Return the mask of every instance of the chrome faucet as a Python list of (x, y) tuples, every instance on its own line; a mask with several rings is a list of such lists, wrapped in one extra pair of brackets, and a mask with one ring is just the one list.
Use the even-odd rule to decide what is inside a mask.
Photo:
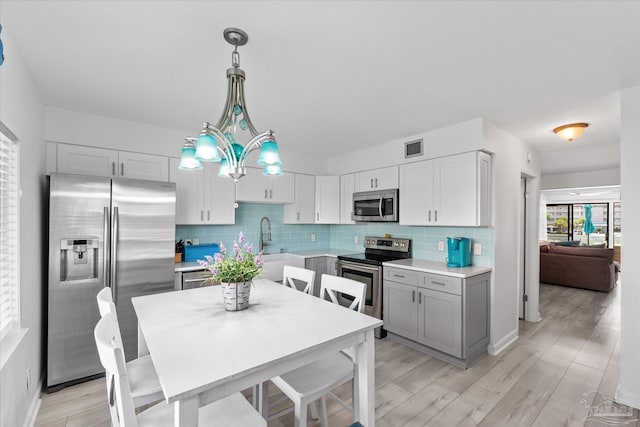
[(265, 243), (264, 239), (263, 226), (264, 221), (266, 220), (268, 228), (267, 231), (267, 241), (271, 241), (272, 239), (271, 230), (271, 226), (269, 218), (265, 216), (261, 218), (260, 223), (260, 229), (259, 246), (259, 250), (262, 251), (265, 249), (263, 248), (269, 244)]

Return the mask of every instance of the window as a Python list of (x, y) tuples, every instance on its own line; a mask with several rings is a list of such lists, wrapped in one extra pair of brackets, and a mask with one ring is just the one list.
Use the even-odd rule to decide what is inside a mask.
[(19, 199), (18, 146), (17, 142), (10, 139), (0, 132), (0, 163), (1, 167), (0, 176), (0, 341), (10, 332), (19, 329), (19, 243), (18, 239), (19, 225)]
[(583, 232), (585, 220), (585, 204), (551, 204), (547, 205), (547, 232), (549, 241), (577, 241), (581, 245), (599, 245), (603, 244), (607, 247), (608, 243), (609, 225), (608, 227), (609, 215), (609, 207), (608, 203), (591, 203), (592, 220), (595, 230), (588, 234)]

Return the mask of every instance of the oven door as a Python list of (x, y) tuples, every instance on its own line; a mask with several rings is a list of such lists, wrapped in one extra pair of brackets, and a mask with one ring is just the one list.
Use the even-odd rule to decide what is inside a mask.
[(365, 306), (364, 313), (380, 319), (382, 318), (382, 295), (381, 282), (382, 278), (381, 274), (382, 266), (375, 266), (353, 262), (342, 260), (338, 260), (336, 264), (337, 266), (337, 275), (343, 277), (361, 282), (366, 285), (365, 296)]

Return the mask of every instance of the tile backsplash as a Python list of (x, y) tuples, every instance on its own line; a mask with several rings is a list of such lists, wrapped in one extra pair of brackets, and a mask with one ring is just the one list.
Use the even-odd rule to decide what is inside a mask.
[[(482, 255), (472, 255), (472, 265), (485, 266), (493, 266), (493, 229), (485, 227), (441, 227), (405, 226), (394, 223), (370, 223), (350, 225), (329, 225), (313, 224), (297, 225), (283, 224), (283, 205), (274, 205), (251, 203), (241, 203), (236, 212), (236, 220), (234, 225), (176, 225), (176, 239), (199, 239), (199, 244), (224, 242), (229, 248), (237, 237), (239, 231), (243, 231), (247, 240), (252, 242), (257, 251), (259, 239), (261, 217), (267, 216), (271, 222), (272, 240), (265, 249), (265, 253), (292, 252), (331, 248), (357, 252), (363, 252), (363, 240), (365, 236), (383, 236), (387, 233), (394, 237), (412, 239), (412, 256), (416, 258), (444, 262), (446, 257), (446, 237), (452, 236), (469, 237), (473, 243), (480, 243), (482, 247)], [(445, 241), (445, 251), (438, 251), (438, 241)], [(353, 242), (358, 235), (358, 243)], [(264, 230), (266, 234), (267, 227), (265, 223)], [(314, 234), (316, 241), (311, 241)]]
[[(225, 225), (176, 225), (176, 240), (199, 239), (199, 244), (223, 242), (229, 249), (237, 238), (240, 231), (244, 233), (246, 240), (252, 242), (256, 250), (258, 249), (261, 217), (267, 216), (271, 223), (272, 239), (265, 248), (265, 253), (290, 252), (312, 250), (316, 248), (326, 248), (330, 246), (330, 225), (313, 224), (301, 225), (283, 224), (283, 205), (276, 205), (252, 203), (241, 203), (236, 210), (235, 224)], [(267, 225), (266, 221), (263, 228), (266, 242)], [(315, 241), (312, 241), (312, 235), (315, 235)]]

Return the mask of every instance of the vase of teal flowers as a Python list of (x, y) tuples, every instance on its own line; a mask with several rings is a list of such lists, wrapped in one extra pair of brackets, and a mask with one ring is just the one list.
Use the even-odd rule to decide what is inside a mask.
[(251, 243), (246, 241), (242, 232), (239, 232), (238, 240), (234, 242), (232, 251), (228, 252), (224, 244), (220, 243), (220, 252), (212, 256), (207, 256), (205, 261), (199, 260), (200, 265), (204, 267), (209, 273), (208, 281), (221, 284), (222, 288), (224, 308), (228, 311), (236, 311), (248, 309), (252, 280), (261, 273), (264, 265), (262, 252), (254, 253)]

